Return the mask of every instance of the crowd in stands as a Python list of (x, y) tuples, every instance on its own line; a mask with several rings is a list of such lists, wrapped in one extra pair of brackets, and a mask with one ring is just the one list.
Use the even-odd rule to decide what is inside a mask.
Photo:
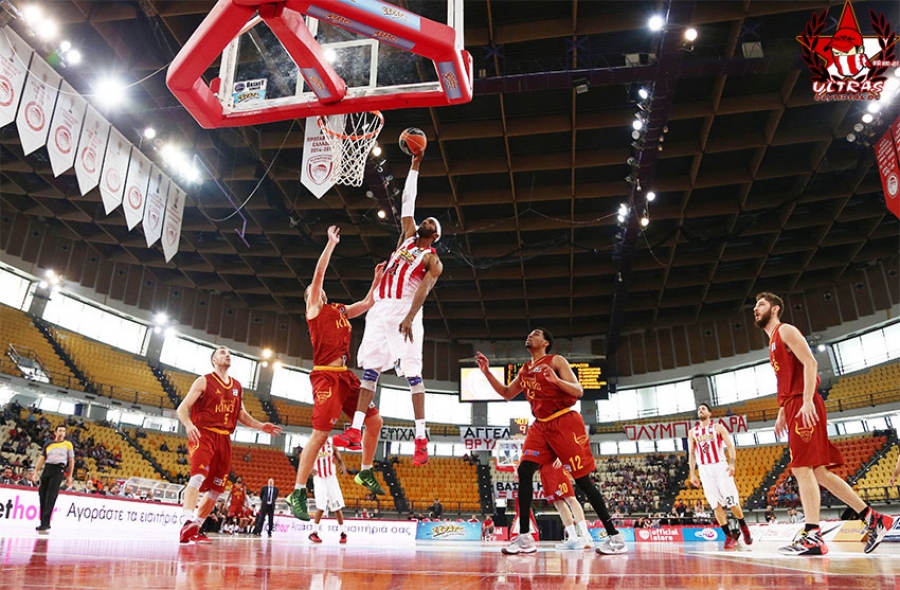
[(637, 463), (622, 460), (616, 457), (609, 457), (605, 460), (598, 461), (596, 470), (591, 477), (599, 486), (611, 510), (623, 516), (638, 513), (658, 513), (665, 510), (664, 501), (672, 477), (676, 475), (678, 467), (686, 462), (686, 458), (671, 454), (667, 456), (661, 455), (651, 455), (646, 457), (644, 461)]

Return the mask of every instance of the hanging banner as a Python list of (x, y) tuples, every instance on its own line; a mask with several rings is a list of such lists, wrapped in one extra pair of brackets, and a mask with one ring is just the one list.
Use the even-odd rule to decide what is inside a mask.
[(111, 128), (101, 175), (100, 191), (106, 214), (110, 213), (122, 203), (129, 160), (132, 145), (117, 129)]
[(104, 156), (109, 134), (110, 124), (99, 113), (94, 107), (89, 105), (87, 109), (74, 165), (80, 191), (83, 196), (98, 185)]
[[(624, 431), (627, 438), (632, 441), (641, 440), (659, 440), (677, 438), (686, 438), (690, 429), (699, 424), (699, 420), (686, 420), (681, 421), (661, 423), (629, 424), (624, 426)], [(724, 416), (713, 420), (713, 422), (723, 425), (729, 433), (748, 432), (746, 416), (736, 416)]]
[(160, 238), (162, 231), (162, 226), (170, 180), (157, 166), (153, 165), (150, 175), (150, 179), (143, 216), (143, 225), (147, 247), (151, 246)]
[(893, 129), (889, 128), (875, 145), (875, 156), (882, 184), (886, 206), (896, 217), (900, 218), (900, 166), (895, 139), (893, 135)]
[(82, 126), (87, 105), (87, 101), (70, 86), (67, 82), (63, 80), (50, 125), (50, 132), (47, 147), (53, 173), (57, 177), (73, 166), (76, 153), (76, 145), (78, 141)]
[(127, 227), (130, 231), (142, 220), (145, 206), (152, 162), (139, 150), (132, 146), (132, 150), (126, 177), (123, 206)]
[(21, 97), (33, 51), (9, 26), (0, 28), (0, 128), (14, 121)]
[(163, 228), (163, 250), (166, 262), (169, 262), (178, 251), (180, 242), (180, 238), (186, 194), (175, 182), (170, 182), (169, 187), (165, 218)]
[[(307, 117), (305, 126), (304, 149), (301, 170), (301, 183), (319, 200), (328, 190), (334, 186), (334, 176), (336, 172), (331, 148), (323, 136), (317, 122), (317, 117)], [(336, 121), (333, 115), (332, 122), (336, 128), (343, 128), (343, 123)]]
[(28, 155), (46, 144), (49, 132), (51, 118), (58, 93), (58, 89), (62, 78), (48, 63), (35, 53), (32, 60), (23, 90), (21, 103), (16, 119), (16, 123), (24, 154)]

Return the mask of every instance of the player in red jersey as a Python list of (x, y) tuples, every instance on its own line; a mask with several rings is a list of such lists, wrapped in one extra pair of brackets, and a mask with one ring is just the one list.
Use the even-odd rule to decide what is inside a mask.
[(867, 541), (864, 552), (870, 553), (881, 543), (895, 521), (892, 517), (880, 514), (865, 503), (843, 479), (829, 471), (829, 467), (843, 465), (843, 458), (839, 450), (828, 440), (826, 411), (824, 402), (818, 392), (817, 363), (803, 335), (795, 326), (781, 322), (784, 301), (775, 294), (765, 292), (757, 295), (754, 311), (755, 324), (766, 331), (769, 338), (769, 359), (776, 374), (778, 403), (780, 407), (775, 426), (776, 433), (780, 435), (786, 432), (791, 453), (791, 469), (798, 483), (801, 502), (806, 520), (805, 530), (792, 545), (779, 549), (781, 553), (791, 555), (824, 555), (829, 551), (822, 539), (819, 527), (820, 500), (819, 485), (825, 488), (855, 511), (867, 526)]
[(557, 459), (570, 468), (574, 481), (586, 495), (609, 535), (595, 547), (598, 553), (611, 554), (628, 552), (623, 535), (616, 530), (602, 496), (588, 475), (596, 468), (590, 447), (590, 439), (581, 415), (571, 408), (583, 394), (582, 387), (575, 376), (567, 360), (562, 356), (548, 354), (552, 347), (553, 337), (546, 329), (536, 327), (526, 338), (525, 345), (531, 355), (531, 360), (525, 363), (514, 380), (508, 385), (503, 385), (490, 373), (488, 360), (480, 351), (475, 356), (480, 369), (496, 392), (509, 401), (523, 391), (536, 419), (528, 430), (523, 447), (522, 458), (517, 470), (519, 479), (518, 497), (520, 518), (520, 535), (502, 551), (507, 554), (534, 553), (537, 549), (533, 538), (528, 532), (529, 515), (533, 493), (533, 476), (540, 466), (551, 464)]
[(380, 373), (392, 369), (400, 376), (405, 376), (410, 387), (415, 419), (415, 450), (413, 458), (413, 465), (424, 465), (428, 463), (427, 438), (425, 419), (425, 390), (422, 378), (422, 347), (424, 336), (422, 320), (422, 306), (444, 269), (433, 245), (441, 236), (442, 229), (436, 217), (428, 217), (417, 227), (414, 218), (419, 166), (425, 150), (412, 157), (411, 168), (405, 184), (402, 200), (401, 217), (402, 229), (397, 248), (390, 259), (375, 293), (375, 304), (367, 317), (362, 341), (358, 351), (358, 365), (364, 369), (359, 403), (350, 429), (334, 437), (334, 445), (340, 447), (351, 447), (359, 444), (365, 409), (373, 398)]
[[(310, 375), (314, 398), (314, 406), (312, 420), (313, 432), (299, 459), (295, 488), (286, 500), (293, 515), (300, 520), (309, 520), (306, 483), (320, 450), (343, 410), (349, 417), (356, 411), (361, 397), (359, 380), (347, 366), (352, 329), (349, 320), (361, 315), (371, 308), (374, 302), (373, 293), (383, 274), (384, 263), (376, 266), (372, 286), (364, 299), (350, 305), (329, 303), (323, 287), (324, 278), (332, 254), (340, 239), (340, 229), (332, 225), (327, 231), (328, 241), (317, 263), (312, 282), (305, 292), (307, 321), (313, 346), (313, 370)], [(370, 396), (362, 414), (366, 431), (360, 445), (355, 445), (350, 449), (362, 451), (361, 468), (354, 480), (378, 495), (385, 493), (375, 477), (373, 470), (374, 455), (383, 421)]]
[[(231, 353), (227, 347), (221, 346), (214, 350), (211, 359), (214, 370), (209, 374), (198, 377), (177, 410), (178, 417), (186, 430), (191, 468), (189, 482), (184, 492), (184, 524), (180, 533), (180, 541), (185, 544), (193, 540), (200, 542), (210, 542), (198, 529), (216, 504), (216, 500), (225, 488), (225, 482), (230, 469), (232, 448), (230, 437), (238, 423), (275, 435), (281, 433), (281, 428), (270, 423), (264, 423), (252, 417), (245, 409), (242, 402), (242, 385), (227, 374), (231, 364)], [(199, 493), (206, 491), (205, 496), (198, 506)]]
[(563, 525), (566, 537), (563, 542), (556, 545), (556, 550), (567, 550), (590, 549), (593, 544), (582, 507), (575, 496), (574, 485), (566, 470), (558, 458), (554, 463), (541, 466), (540, 471), (540, 476), (545, 498), (556, 507)]
[[(742, 534), (745, 545), (751, 545), (753, 540), (744, 518), (737, 487), (734, 480), (736, 453), (731, 436), (722, 424), (712, 422), (711, 407), (705, 403), (699, 403), (696, 411), (700, 422), (688, 432), (690, 484), (696, 487), (702, 486), (708, 503), (713, 508), (717, 521), (725, 534), (724, 549), (738, 549), (738, 538)], [(734, 532), (729, 529), (726, 508), (730, 509), (739, 523), (740, 533)]]
[(232, 485), (231, 489), (228, 516), (230, 518), (241, 517), (245, 506), (247, 497), (245, 488), (242, 477), (238, 476)]

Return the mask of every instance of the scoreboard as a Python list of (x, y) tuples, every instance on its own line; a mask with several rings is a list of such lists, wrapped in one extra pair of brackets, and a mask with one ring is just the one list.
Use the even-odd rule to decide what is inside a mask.
[[(588, 361), (570, 362), (571, 367), (583, 389), (584, 395), (582, 399), (587, 400), (600, 400), (609, 399), (608, 377), (606, 360), (590, 360)], [(516, 362), (507, 364), (506, 371), (506, 380), (508, 384), (516, 377), (525, 362)]]

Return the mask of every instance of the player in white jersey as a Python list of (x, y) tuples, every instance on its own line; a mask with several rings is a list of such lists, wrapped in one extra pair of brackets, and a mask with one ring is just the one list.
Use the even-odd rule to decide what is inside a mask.
[[(745, 545), (752, 545), (752, 539), (744, 517), (737, 488), (734, 480), (736, 452), (730, 435), (721, 424), (712, 422), (711, 407), (705, 403), (700, 403), (697, 412), (700, 423), (688, 432), (690, 483), (696, 487), (702, 486), (708, 503), (713, 509), (718, 522), (726, 536), (725, 549), (737, 549), (738, 539), (742, 533)], [(740, 533), (730, 531), (725, 508), (730, 509), (739, 523)], [(699, 465), (699, 479), (694, 466)]]
[(344, 528), (343, 508), (345, 505), (341, 489), (336, 473), (336, 469), (346, 475), (347, 471), (338, 450), (329, 438), (324, 442), (317, 455), (314, 470), (314, 483), (316, 511), (314, 519), (313, 532), (308, 536), (313, 543), (322, 543), (319, 533), (320, 521), (326, 512), (333, 512), (337, 518), (340, 534), (340, 543), (344, 544), (348, 540)]
[(375, 291), (375, 303), (367, 315), (363, 337), (357, 356), (359, 366), (364, 370), (358, 404), (351, 427), (334, 438), (335, 446), (355, 448), (360, 443), (362, 426), (368, 405), (373, 399), (380, 373), (394, 368), (399, 376), (405, 376), (411, 390), (415, 422), (415, 442), (414, 465), (424, 465), (428, 463), (425, 417), (424, 384), (422, 378), (422, 348), (424, 333), (422, 318), (422, 306), (444, 269), (433, 245), (441, 236), (441, 225), (435, 217), (429, 217), (417, 226), (414, 219), (419, 165), (424, 155), (424, 151), (412, 157), (411, 168), (404, 187), (401, 212), (402, 231), (398, 245), (385, 268), (381, 281)]

